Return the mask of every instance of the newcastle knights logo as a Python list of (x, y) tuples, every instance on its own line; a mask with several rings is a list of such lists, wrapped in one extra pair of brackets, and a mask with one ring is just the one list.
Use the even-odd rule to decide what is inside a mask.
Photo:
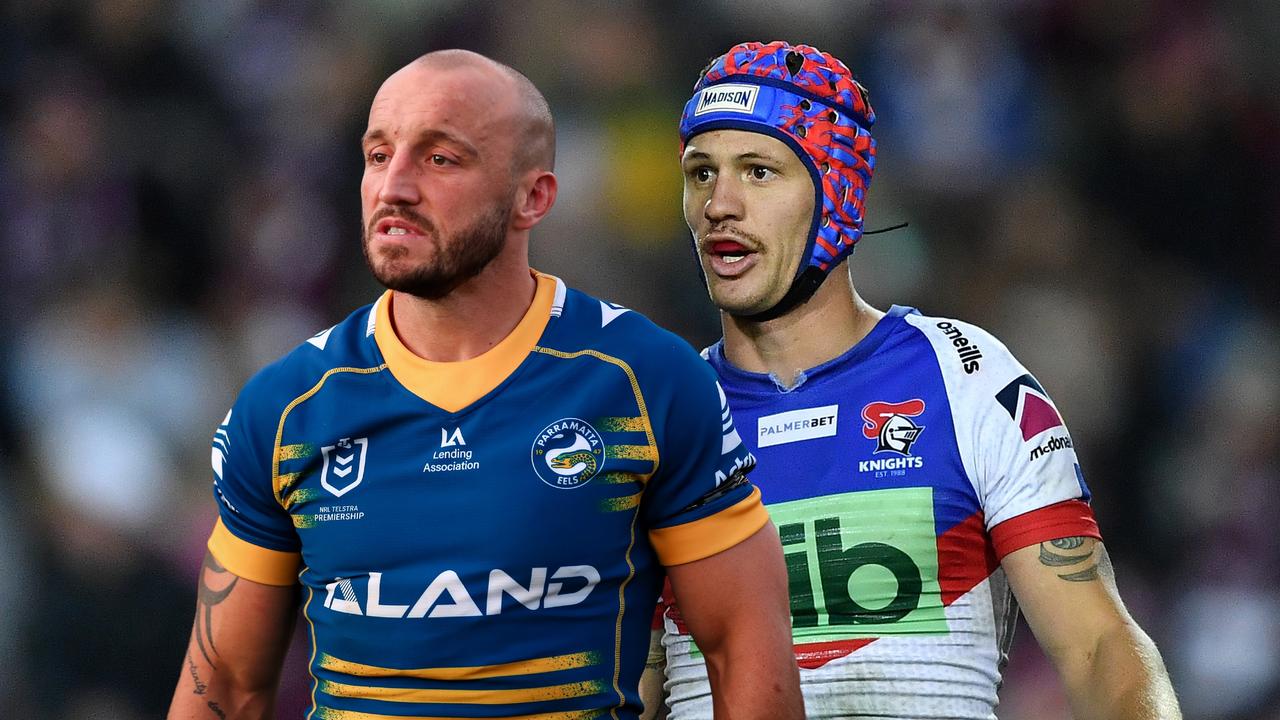
[(340, 497), (362, 483), (367, 452), (368, 438), (351, 439), (342, 437), (335, 445), (322, 447), (323, 465), (321, 479), (321, 486), (335, 496)]
[(873, 402), (865, 406), (862, 411), (862, 417), (864, 421), (863, 433), (866, 438), (877, 440), (876, 453), (888, 451), (911, 457), (911, 448), (918, 439), (925, 427), (916, 424), (911, 418), (920, 416), (925, 411), (925, 402), (920, 399), (912, 399), (900, 403)]

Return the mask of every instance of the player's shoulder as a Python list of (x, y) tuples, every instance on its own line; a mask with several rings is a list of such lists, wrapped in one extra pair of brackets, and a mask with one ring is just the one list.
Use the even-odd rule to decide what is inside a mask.
[(901, 314), (903, 321), (918, 332), (929, 342), (944, 379), (954, 395), (957, 390), (969, 389), (978, 391), (983, 395), (994, 393), (1012, 380), (1027, 373), (1025, 369), (1004, 343), (991, 333), (978, 325), (951, 317), (925, 315), (914, 309), (906, 309)]
[(675, 375), (708, 374), (709, 370), (696, 351), (681, 337), (657, 324), (640, 312), (572, 288), (564, 288), (563, 302), (553, 306), (553, 319), (557, 324), (557, 331), (544, 340), (556, 349), (567, 352), (589, 351), (625, 364), (639, 375), (650, 376), (658, 373)]
[(385, 295), (376, 302), (357, 309), (340, 322), (307, 338), (299, 338), (296, 346), (282, 357), (259, 370), (244, 386), (237, 403), (259, 408), (278, 409), (304, 394), (336, 369), (377, 369), (383, 362), (376, 346), (374, 335), (377, 304), (385, 301)]

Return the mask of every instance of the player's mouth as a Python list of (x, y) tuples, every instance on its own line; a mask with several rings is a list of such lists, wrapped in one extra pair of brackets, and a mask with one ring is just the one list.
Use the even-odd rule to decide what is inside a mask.
[(756, 252), (732, 236), (713, 234), (706, 237), (703, 243), (703, 252), (708, 258), (709, 269), (718, 276), (724, 278), (732, 278), (740, 276), (749, 270), (756, 262)]
[(421, 228), (410, 222), (398, 217), (387, 217), (377, 222), (374, 229), (376, 234), (387, 238), (410, 239), (427, 235)]

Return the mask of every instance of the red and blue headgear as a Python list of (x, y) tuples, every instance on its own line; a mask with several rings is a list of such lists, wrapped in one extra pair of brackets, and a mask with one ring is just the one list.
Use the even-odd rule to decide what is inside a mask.
[(680, 122), (681, 153), (691, 137), (710, 130), (731, 129), (762, 133), (777, 138), (790, 147), (809, 170), (815, 189), (814, 214), (804, 255), (790, 290), (775, 307), (751, 318), (755, 320), (773, 319), (808, 300), (831, 271), (852, 253), (863, 232), (865, 195), (875, 168), (875, 142), (869, 131), (876, 120), (866, 91), (839, 59), (812, 47), (776, 41), (766, 44), (753, 42), (736, 45), (712, 63), (695, 85), (695, 94), (686, 104)]

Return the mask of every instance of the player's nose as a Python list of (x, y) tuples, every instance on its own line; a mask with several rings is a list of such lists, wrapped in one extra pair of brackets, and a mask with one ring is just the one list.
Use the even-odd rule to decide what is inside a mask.
[(387, 169), (382, 178), (382, 184), (379, 190), (379, 200), (385, 204), (394, 205), (406, 204), (415, 205), (421, 201), (421, 172), (409, 153), (397, 153), (389, 162)]
[(745, 208), (743, 193), (740, 184), (729, 178), (721, 176), (716, 179), (704, 207), (704, 216), (713, 223), (731, 219), (742, 219)]

